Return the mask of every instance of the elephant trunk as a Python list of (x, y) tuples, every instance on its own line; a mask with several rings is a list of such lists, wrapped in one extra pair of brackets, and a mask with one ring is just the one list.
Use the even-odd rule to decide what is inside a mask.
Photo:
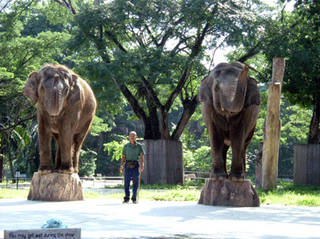
[(219, 101), (221, 105), (221, 111), (228, 113), (237, 113), (241, 111), (244, 105), (247, 87), (248, 67), (245, 67), (243, 71), (242, 71), (237, 79), (232, 82), (228, 82), (222, 91), (220, 95), (220, 97)]
[(64, 103), (64, 97), (60, 89), (58, 89), (55, 87), (54, 86), (50, 93), (51, 97), (47, 97), (46, 100), (46, 109), (50, 116), (57, 116), (61, 113)]

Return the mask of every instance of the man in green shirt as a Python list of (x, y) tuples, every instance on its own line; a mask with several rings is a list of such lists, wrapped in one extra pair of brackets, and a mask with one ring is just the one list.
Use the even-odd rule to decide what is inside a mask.
[(139, 177), (142, 172), (144, 168), (144, 151), (141, 144), (136, 141), (137, 135), (135, 131), (131, 131), (129, 134), (129, 142), (123, 147), (121, 164), (120, 171), (121, 174), (124, 173), (124, 185), (125, 195), (123, 203), (128, 203), (130, 198), (130, 185), (131, 179), (133, 182), (133, 190), (132, 194), (133, 194), (131, 199), (133, 203), (137, 203), (137, 192), (139, 184)]

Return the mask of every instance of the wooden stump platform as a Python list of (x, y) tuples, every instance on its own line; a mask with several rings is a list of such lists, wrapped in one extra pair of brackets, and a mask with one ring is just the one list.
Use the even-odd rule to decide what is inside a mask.
[(234, 181), (227, 179), (221, 179), (207, 178), (198, 203), (200, 204), (216, 206), (222, 206), (245, 207), (260, 207), (260, 202), (259, 197), (250, 180), (246, 179), (242, 181)]
[(79, 174), (71, 174), (53, 173), (42, 175), (39, 173), (34, 173), (31, 184), (28, 196), (28, 200), (51, 201), (70, 201), (83, 200), (83, 195), (82, 184), (78, 175)]

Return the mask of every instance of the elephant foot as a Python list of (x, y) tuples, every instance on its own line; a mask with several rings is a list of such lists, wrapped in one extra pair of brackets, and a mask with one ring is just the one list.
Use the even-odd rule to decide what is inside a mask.
[(214, 170), (212, 170), (210, 174), (210, 177), (216, 180), (223, 180), (227, 178), (227, 176), (226, 172), (222, 171)]
[(60, 169), (59, 168), (58, 173), (67, 174), (73, 174), (74, 172), (74, 170), (72, 166), (71, 168), (67, 169)]
[(58, 168), (56, 168), (51, 171), (55, 173), (60, 173), (60, 169)]
[(44, 169), (43, 170), (39, 169), (38, 172), (40, 175), (46, 175), (52, 173), (52, 170)]
[(229, 179), (232, 181), (236, 181), (243, 182), (245, 180), (245, 176), (244, 173), (235, 173), (231, 172), (229, 176)]

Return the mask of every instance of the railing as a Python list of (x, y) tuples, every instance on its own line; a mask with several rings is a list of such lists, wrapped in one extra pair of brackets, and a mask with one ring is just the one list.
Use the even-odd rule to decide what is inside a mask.
[(83, 185), (83, 187), (95, 187), (102, 188), (106, 186), (106, 185), (111, 186), (115, 186), (123, 184), (123, 177), (121, 176), (98, 176), (94, 177), (80, 177), (80, 179)]
[[(24, 177), (16, 177), (12, 178), (8, 178), (2, 179), (2, 182), (5, 182), (5, 184), (0, 184), (0, 187), (10, 188), (14, 188), (19, 189), (19, 188), (29, 186), (31, 182), (32, 178)], [(13, 183), (10, 183), (11, 182)]]
[(210, 172), (208, 171), (185, 171), (184, 174), (184, 179), (187, 180), (198, 180), (205, 181), (205, 178), (209, 178), (210, 176)]

